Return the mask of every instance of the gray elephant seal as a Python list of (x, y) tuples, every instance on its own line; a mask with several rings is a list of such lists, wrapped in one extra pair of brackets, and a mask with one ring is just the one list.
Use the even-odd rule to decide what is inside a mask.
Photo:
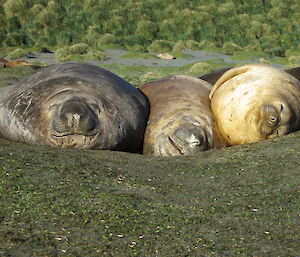
[(210, 84), (200, 79), (189, 76), (169, 76), (158, 80), (147, 83), (139, 88), (148, 98), (150, 103), (150, 112), (149, 119), (144, 138), (144, 142), (143, 153), (151, 155), (162, 156), (186, 155), (195, 152), (207, 150), (213, 147), (220, 147), (225, 145), (224, 140), (219, 136), (210, 107), (209, 93), (211, 88)]
[(239, 67), (230, 69), (221, 76), (214, 85), (210, 93), (211, 105), (212, 111), (216, 119), (222, 137), (226, 140), (229, 145), (234, 145), (254, 142), (286, 134), (300, 129), (300, 82), (296, 78), (284, 71), (266, 64), (250, 64)]
[(96, 66), (82, 63), (66, 63), (51, 65), (43, 68), (16, 84), (9, 86), (0, 89), (0, 136), (7, 139), (31, 144), (73, 148), (109, 149), (135, 152), (141, 148), (149, 110), (149, 103), (145, 96), (138, 90), (128, 83), (112, 73)]

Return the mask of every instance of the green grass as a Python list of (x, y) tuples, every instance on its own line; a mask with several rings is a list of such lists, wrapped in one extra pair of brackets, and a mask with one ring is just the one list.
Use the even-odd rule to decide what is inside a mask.
[(18, 81), (25, 76), (26, 76), (34, 72), (35, 71), (32, 67), (26, 66), (22, 66), (24, 67), (5, 68), (0, 68), (0, 87), (5, 86), (16, 83)]
[(262, 52), (260, 52), (252, 50), (246, 50), (242, 51), (235, 51), (233, 56), (232, 57), (233, 60), (251, 60), (253, 57), (258, 58), (267, 58), (269, 57), (266, 53)]
[(299, 240), (300, 230), (298, 225), (299, 218), (300, 146), (300, 133), (295, 133), (278, 139), (254, 144), (208, 151), (187, 157), (166, 158), (154, 157), (119, 152), (83, 150), (66, 150), (20, 144), (0, 140), (0, 256), (7, 256), (299, 256), (300, 250)]

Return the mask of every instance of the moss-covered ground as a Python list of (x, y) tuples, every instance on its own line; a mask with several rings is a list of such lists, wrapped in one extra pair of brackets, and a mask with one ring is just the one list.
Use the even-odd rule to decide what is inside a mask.
[[(190, 256), (224, 256), (295, 257), (300, 255), (300, 131), (283, 137), (257, 143), (208, 151), (189, 156), (162, 158), (121, 152), (88, 150), (58, 149), (50, 147), (34, 146), (0, 140), (0, 256), (120, 256), (124, 257), (139, 256), (179, 257)], [(148, 71), (141, 68), (135, 74), (133, 68), (124, 69), (117, 66), (107, 68), (139, 84), (141, 74)], [(4, 84), (10, 82), (10, 78), (18, 78), (32, 72), (29, 68), (0, 70), (0, 77)], [(164, 73), (174, 73), (167, 69)]]
[(218, 150), (213, 150), (186, 157), (163, 158), (108, 151), (78, 150), (65, 150), (0, 141), (0, 256), (290, 256), (300, 256), (300, 228), (299, 223), (300, 197), (300, 133), (295, 133), (276, 140)]

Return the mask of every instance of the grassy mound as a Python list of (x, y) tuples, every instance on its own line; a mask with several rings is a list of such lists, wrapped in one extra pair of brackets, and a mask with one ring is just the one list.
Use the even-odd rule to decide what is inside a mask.
[(300, 132), (274, 140), (218, 150), (207, 151), (190, 157), (160, 158), (119, 152), (83, 150), (66, 150), (13, 143), (0, 139), (0, 224), (0, 256), (7, 256), (252, 256), (299, 256), (300, 251), (299, 238), (299, 176)]

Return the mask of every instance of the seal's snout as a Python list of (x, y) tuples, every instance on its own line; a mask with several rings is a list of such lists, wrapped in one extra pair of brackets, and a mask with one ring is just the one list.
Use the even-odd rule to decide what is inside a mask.
[(69, 100), (63, 104), (60, 109), (58, 117), (55, 123), (54, 122), (55, 130), (61, 133), (68, 134), (72, 134), (89, 135), (91, 131), (95, 129), (97, 123), (97, 119), (95, 114), (88, 104), (82, 101), (74, 100)]
[(169, 139), (172, 145), (182, 154), (187, 154), (193, 152), (203, 151), (209, 149), (209, 145), (207, 141), (207, 138), (205, 133), (202, 129), (197, 126), (184, 126), (175, 130), (173, 134), (169, 137)]

